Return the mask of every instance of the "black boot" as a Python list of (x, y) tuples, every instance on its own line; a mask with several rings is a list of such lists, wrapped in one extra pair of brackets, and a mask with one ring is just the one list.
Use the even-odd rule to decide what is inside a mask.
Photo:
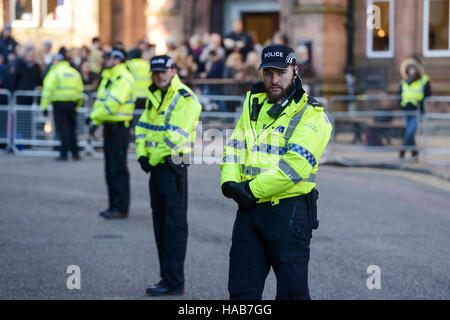
[(159, 297), (160, 296), (172, 296), (183, 295), (184, 293), (184, 285), (173, 287), (169, 286), (165, 281), (161, 281), (159, 284), (155, 285), (151, 285), (146, 289), (146, 293), (151, 296)]

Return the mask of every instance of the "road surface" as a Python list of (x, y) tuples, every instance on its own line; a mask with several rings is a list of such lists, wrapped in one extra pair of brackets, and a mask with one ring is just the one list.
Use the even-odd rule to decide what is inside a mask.
[[(160, 281), (149, 203), (147, 177), (141, 173), (138, 164), (130, 160), (132, 183), (132, 204), (130, 218), (125, 221), (103, 221), (97, 214), (107, 203), (102, 161), (88, 159), (78, 163), (57, 163), (50, 159), (18, 157), (0, 154), (0, 299), (152, 299), (145, 295), (146, 284)], [(313, 236), (310, 267), (310, 291), (313, 299), (450, 299), (450, 187), (448, 183), (431, 177), (393, 171), (336, 168), (323, 166), (317, 179), (320, 191), (319, 212), (321, 227)], [(236, 206), (221, 196), (219, 186), (219, 166), (205, 166), (190, 167), (189, 225), (190, 231), (186, 266), (186, 295), (175, 299), (228, 299), (227, 280), (228, 257)], [(81, 272), (81, 290), (69, 290), (66, 285), (68, 277), (67, 266), (78, 265)], [(373, 265), (379, 267), (381, 272), (381, 289), (368, 290), (366, 283), (369, 276), (366, 269)], [(264, 299), (275, 298), (276, 283), (272, 272), (267, 281)]]

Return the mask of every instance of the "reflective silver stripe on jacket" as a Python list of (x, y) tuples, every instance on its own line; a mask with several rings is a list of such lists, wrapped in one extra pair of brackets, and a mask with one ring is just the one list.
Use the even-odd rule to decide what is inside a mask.
[(158, 148), (156, 147), (160, 144), (156, 142), (152, 142), (146, 141), (145, 146), (148, 148)]
[(288, 143), (298, 125), (299, 125), (302, 119), (304, 114), (311, 106), (307, 105), (305, 105), (305, 107), (292, 118), (289, 124), (285, 134), (285, 146), (288, 146)]
[(103, 105), (109, 114), (110, 115), (112, 115), (113, 114), (109, 107), (105, 104), (107, 103), (104, 103)]
[(170, 120), (171, 116), (172, 113), (176, 105), (181, 97), (180, 93), (179, 95), (178, 93), (172, 101), (168, 108), (166, 117), (165, 122), (165, 126), (169, 125)]
[(268, 171), (268, 169), (259, 168), (255, 167), (250, 167), (243, 165), (241, 167), (243, 175), (244, 174), (250, 176), (256, 176), (262, 173), (263, 172)]
[(279, 167), (286, 175), (295, 185), (299, 183), (303, 180), (301, 176), (296, 172), (294, 168), (293, 168), (283, 159), (281, 159), (279, 163)]
[(116, 115), (120, 116), (124, 116), (131, 117), (134, 115), (130, 113), (117, 112)]
[(166, 137), (165, 137), (163, 141), (164, 141), (164, 142), (170, 149), (174, 150), (178, 148), (176, 144), (175, 144)]
[(238, 164), (240, 163), (240, 157), (236, 155), (230, 155), (223, 157), (223, 163), (227, 163)]
[(146, 134), (138, 134), (140, 135), (136, 135), (135, 139), (137, 140), (141, 140), (146, 138)]
[(110, 98), (111, 99), (120, 105), (122, 105), (122, 103), (115, 97), (109, 93), (108, 92), (107, 97), (106, 99)]

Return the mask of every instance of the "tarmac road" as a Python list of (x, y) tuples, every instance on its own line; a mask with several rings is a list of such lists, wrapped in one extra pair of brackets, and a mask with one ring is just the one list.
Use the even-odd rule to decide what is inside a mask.
[[(130, 160), (132, 180), (132, 205), (130, 218), (125, 221), (103, 221), (97, 214), (107, 203), (102, 161), (96, 160), (85, 160), (81, 162), (64, 164), (41, 158), (21, 158), (0, 154), (0, 299), (146, 299), (145, 290), (147, 284), (159, 281), (158, 261), (153, 234), (146, 175), (140, 172), (138, 164)], [(317, 181), (320, 189), (319, 214), (322, 227), (314, 234), (310, 266), (310, 291), (313, 299), (450, 299), (450, 184), (432, 177), (392, 171), (335, 168), (323, 166)], [(228, 256), (236, 206), (220, 195), (218, 166), (192, 166), (190, 170), (190, 196), (189, 219), (190, 232), (186, 265), (186, 294), (178, 299), (227, 299)], [(367, 269), (371, 264), (381, 268), (381, 290), (369, 290), (366, 285)], [(65, 272), (69, 265), (78, 265), (81, 271), (81, 290), (69, 290), (65, 284), (70, 275)], [(266, 285), (264, 299), (274, 299), (276, 283), (271, 272)]]

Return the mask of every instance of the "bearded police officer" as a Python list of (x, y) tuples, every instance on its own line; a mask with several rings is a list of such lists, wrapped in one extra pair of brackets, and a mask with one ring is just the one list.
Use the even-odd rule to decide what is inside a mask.
[(261, 67), (263, 82), (255, 85), (247, 95), (243, 108), (243, 113), (225, 149), (221, 181), (222, 191), (225, 196), (234, 200), (239, 206), (233, 231), (229, 273), (229, 291), (231, 300), (258, 300), (262, 298), (265, 280), (272, 266), (278, 281), (277, 292), (277, 299), (310, 299), (308, 284), (308, 265), (310, 257), (310, 243), (313, 230), (318, 228), (317, 211), (316, 203), (318, 198), (315, 181), (318, 170), (319, 161), (330, 139), (332, 128), (323, 107), (305, 93), (300, 79), (294, 51), (285, 45), (272, 45), (263, 50)]
[(125, 63), (126, 55), (122, 50), (114, 49), (110, 53), (107, 65), (110, 69), (102, 74), (104, 77), (100, 85), (97, 97), (93, 110), (87, 123), (93, 123), (89, 133), (95, 132), (96, 125), (104, 125), (104, 137), (105, 171), (108, 190), (109, 207), (99, 214), (106, 219), (124, 219), (128, 217), (130, 204), (130, 180), (127, 162), (127, 153), (130, 140), (130, 123), (133, 117), (135, 102), (134, 94), (135, 90), (135, 85), (134, 80)]
[(151, 174), (149, 185), (155, 237), (159, 256), (161, 281), (157, 284), (148, 286), (146, 293), (152, 296), (175, 295), (184, 293), (184, 263), (186, 252), (188, 231), (187, 218), (187, 161), (182, 161), (192, 152), (195, 139), (194, 129), (200, 116), (201, 108), (196, 96), (187, 86), (183, 84), (178, 76), (172, 59), (167, 56), (156, 56), (151, 60), (152, 84), (149, 89), (147, 106), (136, 128), (136, 145), (138, 159), (143, 171)]

